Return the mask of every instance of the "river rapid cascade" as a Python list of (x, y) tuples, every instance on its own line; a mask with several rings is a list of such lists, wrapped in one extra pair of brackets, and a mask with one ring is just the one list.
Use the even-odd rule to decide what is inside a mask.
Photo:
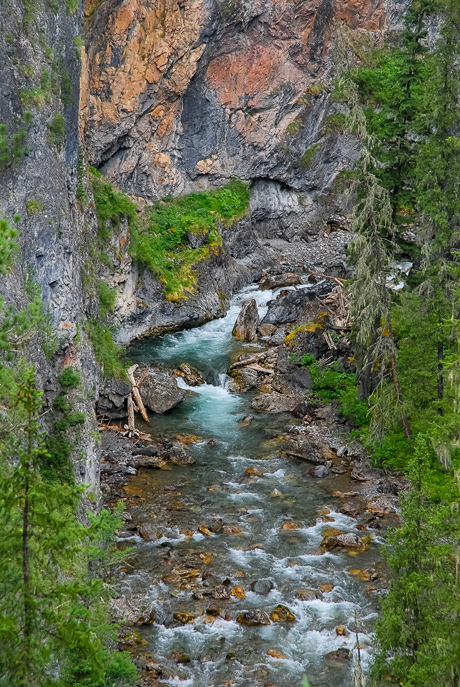
[[(371, 632), (378, 608), (376, 585), (371, 581), (380, 577), (382, 533), (365, 528), (370, 515), (363, 507), (351, 515), (345, 513), (343, 494), (362, 497), (363, 482), (350, 480), (350, 470), (336, 469), (321, 479), (312, 478), (310, 461), (280, 453), (280, 438), (287, 427), (294, 428), (303, 424), (288, 413), (268, 414), (251, 411), (253, 392), (237, 393), (231, 391), (227, 368), (240, 354), (262, 352), (262, 343), (244, 343), (232, 337), (232, 328), (244, 300), (255, 297), (262, 317), (279, 291), (262, 291), (251, 285), (235, 296), (226, 317), (193, 329), (140, 341), (130, 348), (130, 358), (141, 365), (161, 363), (173, 369), (185, 361), (201, 371), (206, 383), (191, 388), (180, 378), (178, 384), (189, 392), (182, 403), (163, 415), (151, 415), (151, 425), (138, 425), (155, 438), (182, 436), (194, 466), (165, 465), (165, 469), (138, 468), (125, 484), (126, 528), (120, 534), (119, 546), (134, 548), (119, 576), (120, 592), (119, 607), (141, 599), (151, 612), (125, 631), (124, 643), (150, 670), (151, 684), (190, 687), (237, 685), (244, 687), (300, 687), (304, 674), (312, 687), (341, 687), (351, 684), (356, 652), (355, 613), (359, 620), (359, 642), (364, 665), (371, 655)], [(339, 533), (368, 534), (371, 545), (361, 552), (343, 548), (321, 549), (324, 536)]]

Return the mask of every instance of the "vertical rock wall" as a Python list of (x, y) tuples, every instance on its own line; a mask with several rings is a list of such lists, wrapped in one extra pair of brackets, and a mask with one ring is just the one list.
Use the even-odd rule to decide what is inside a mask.
[[(94, 2), (87, 3), (86, 32), (88, 45), (87, 98), (82, 113), (82, 125), (90, 157), (107, 177), (129, 192), (151, 199), (221, 185), (232, 176), (247, 180), (268, 179), (310, 194), (328, 188), (352, 151), (351, 143), (342, 135), (324, 133), (324, 116), (341, 108), (330, 104), (326, 93), (315, 95), (307, 90), (313, 83), (332, 82), (332, 41), (334, 22), (345, 21), (358, 39), (366, 34), (373, 41), (379, 41), (385, 28), (385, 0), (328, 0), (316, 1), (282, 0), (163, 0), (157, 4), (146, 0), (106, 0), (97, 7)], [(307, 166), (301, 157), (313, 144), (319, 147), (312, 163)]]
[(40, 346), (40, 336), (30, 342), (26, 356), (35, 364), (39, 385), (45, 390), (45, 407), (50, 407), (53, 399), (61, 390), (56, 378), (67, 364), (82, 369), (82, 386), (73, 393), (72, 401), (76, 411), (83, 411), (87, 417), (84, 426), (74, 430), (70, 439), (74, 447), (72, 458), (77, 478), (98, 489), (99, 474), (94, 407), (98, 382), (95, 360), (83, 324), (87, 316), (82, 285), (82, 273), (89, 241), (97, 229), (91, 208), (83, 212), (76, 197), (78, 187), (83, 193), (85, 181), (79, 162), (78, 116), (81, 63), (80, 37), (83, 20), (83, 8), (76, 3), (67, 3), (71, 10), (67, 12), (65, 2), (37, 2), (2, 2), (0, 8), (0, 123), (6, 125), (8, 142), (21, 128), (26, 130), (25, 153), (19, 160), (0, 166), (0, 215), (19, 229), (20, 252), (15, 258), (12, 272), (0, 279), (0, 297), (19, 310), (27, 305), (28, 297), (25, 287), (27, 280), (36, 282), (41, 290), (44, 308), (48, 312), (57, 337), (56, 354), (48, 361)]

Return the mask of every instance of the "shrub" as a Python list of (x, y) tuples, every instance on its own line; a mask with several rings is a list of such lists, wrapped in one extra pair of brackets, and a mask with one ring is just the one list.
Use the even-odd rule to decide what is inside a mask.
[(18, 231), (12, 227), (11, 227), (6, 219), (0, 219), (0, 274), (6, 274), (10, 269), (12, 265), (12, 259), (19, 246), (17, 245), (16, 238), (18, 235)]
[(67, 366), (58, 378), (58, 381), (65, 392), (78, 387), (80, 383), (81, 379), (81, 373), (77, 370), (76, 370), (71, 366)]
[(321, 145), (317, 144), (305, 150), (305, 151), (301, 159), (301, 165), (305, 168), (309, 168), (313, 162), (315, 156)]
[(54, 114), (52, 121), (48, 123), (49, 137), (49, 142), (53, 145), (60, 151), (64, 142), (66, 123), (64, 117), (58, 114)]
[(100, 177), (94, 175), (91, 169), (91, 182), (96, 208), (96, 212), (98, 223), (99, 235), (100, 241), (107, 241), (110, 237), (108, 224), (118, 227), (122, 218), (127, 217), (131, 226), (136, 223), (137, 215), (137, 206), (125, 195), (113, 189), (112, 185), (103, 181)]
[(33, 216), (44, 210), (44, 206), (41, 202), (34, 200), (29, 200), (26, 204), (26, 211), (29, 216)]
[(346, 126), (347, 122), (346, 115), (342, 113), (334, 113), (329, 115), (325, 119), (325, 124), (323, 130), (325, 134), (329, 134), (335, 131), (342, 133), (346, 130)]
[(323, 402), (326, 403), (336, 400), (339, 404), (340, 412), (346, 417), (354, 421), (355, 425), (359, 427), (368, 424), (368, 405), (366, 401), (359, 399), (357, 394), (358, 390), (355, 375), (346, 372), (341, 368), (340, 363), (335, 362), (327, 366), (320, 366), (312, 354), (306, 354), (301, 359), (301, 364), (309, 369), (312, 378), (314, 395)]
[(76, 13), (79, 7), (79, 0), (66, 0), (66, 11), (68, 15), (70, 15)]
[(293, 122), (289, 123), (287, 127), (286, 128), (286, 132), (291, 136), (297, 135), (299, 132), (302, 125), (302, 120), (298, 116)]
[(0, 124), (0, 171), (18, 163), (29, 150), (25, 143), (27, 132), (24, 127), (20, 127), (18, 131), (11, 136), (11, 141), (8, 140), (7, 128), (5, 124)]
[(306, 93), (312, 95), (316, 97), (320, 95), (325, 91), (326, 91), (328, 87), (327, 83), (319, 82), (317, 83), (312, 84), (307, 88)]
[[(145, 220), (139, 228), (132, 231), (132, 254), (137, 260), (146, 265), (164, 284), (167, 297), (172, 301), (182, 297), (185, 289), (192, 289), (196, 283), (197, 276), (193, 268), (199, 261), (216, 252), (222, 241), (218, 228), (219, 221), (227, 225), (239, 220), (247, 211), (249, 204), (249, 188), (242, 182), (235, 179), (222, 188), (215, 191), (195, 193), (174, 199), (163, 199), (145, 211)], [(201, 248), (190, 249), (187, 239), (187, 233), (198, 235), (208, 234)]]
[(112, 332), (109, 328), (101, 324), (96, 320), (88, 320), (85, 325), (93, 347), (96, 359), (103, 371), (104, 377), (125, 378), (125, 374), (126, 367), (124, 359), (124, 352), (123, 348), (114, 342)]
[(115, 306), (116, 296), (116, 290), (111, 288), (101, 279), (99, 282), (99, 297), (100, 313), (102, 318), (104, 319), (107, 317), (108, 313), (113, 311)]

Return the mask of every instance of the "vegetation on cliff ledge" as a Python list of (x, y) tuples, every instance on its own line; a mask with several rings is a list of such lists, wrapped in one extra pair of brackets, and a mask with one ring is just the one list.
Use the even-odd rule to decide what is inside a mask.
[(250, 193), (246, 184), (238, 180), (232, 180), (222, 188), (214, 191), (199, 192), (176, 198), (166, 197), (141, 211), (127, 195), (113, 189), (112, 185), (104, 181), (98, 171), (90, 167), (92, 188), (95, 202), (98, 222), (98, 246), (102, 252), (110, 241), (111, 228), (119, 227), (123, 217), (128, 222), (130, 231), (130, 252), (135, 260), (149, 269), (164, 285), (167, 300), (177, 300), (187, 297), (185, 292), (191, 292), (196, 285), (198, 276), (195, 268), (199, 262), (219, 252), (222, 242), (219, 225), (229, 226), (243, 217), (248, 210)]
[(155, 203), (151, 208), (147, 208), (138, 229), (134, 229), (131, 234), (132, 240), (131, 249), (133, 256), (163, 282), (168, 300), (177, 300), (184, 297), (184, 291), (191, 291), (197, 282), (197, 274), (193, 268), (203, 259), (218, 252), (222, 239), (218, 229), (220, 223), (228, 226), (237, 221), (247, 212), (249, 204), (249, 189), (242, 181), (233, 180), (224, 187), (215, 191), (194, 193), (174, 199), (166, 198)]

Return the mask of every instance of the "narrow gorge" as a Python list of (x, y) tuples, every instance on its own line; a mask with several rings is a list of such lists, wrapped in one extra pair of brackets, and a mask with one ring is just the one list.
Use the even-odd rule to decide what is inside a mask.
[(0, 686), (11, 687), (174, 687), (358, 687), (387, 685), (456, 687), (460, 686), (458, 472), (460, 468), (458, 382), (460, 304), (458, 290), (460, 7), (454, 0), (5, 0), (0, 5), (0, 414), (1, 520), (4, 537), (0, 545)]

